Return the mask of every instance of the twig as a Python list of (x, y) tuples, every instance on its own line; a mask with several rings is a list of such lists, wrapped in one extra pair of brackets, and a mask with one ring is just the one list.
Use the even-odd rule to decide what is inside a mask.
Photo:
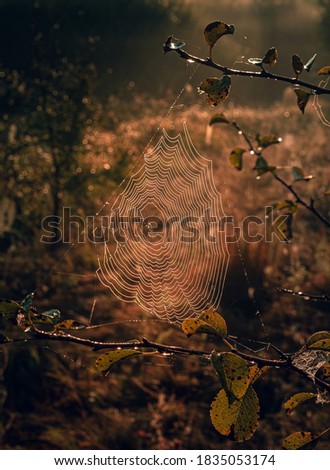
[(308, 301), (323, 302), (330, 302), (330, 297), (327, 293), (320, 295), (311, 294), (300, 291), (294, 291), (289, 289), (283, 288), (279, 288), (278, 286), (277, 290), (281, 292), (287, 294), (300, 297), (304, 300)]
[(195, 62), (208, 67), (213, 68), (220, 71), (226, 75), (232, 75), (248, 77), (254, 78), (271, 79), (276, 81), (280, 81), (288, 83), (292, 85), (297, 85), (313, 90), (314, 93), (319, 95), (324, 94), (330, 94), (330, 89), (323, 88), (317, 85), (312, 84), (295, 78), (274, 74), (267, 71), (263, 69), (259, 72), (255, 71), (248, 71), (233, 69), (216, 63), (210, 58), (203, 59), (199, 57), (190, 54), (182, 49), (176, 49), (172, 52), (176, 52), (181, 58), (190, 62)]
[(312, 213), (325, 225), (329, 228), (330, 228), (330, 221), (325, 218), (315, 207), (314, 205), (314, 201), (312, 198), (309, 204), (304, 200), (303, 200), (291, 184), (288, 183), (283, 179), (274, 171), (272, 171), (272, 174), (275, 179), (279, 182), (286, 188), (288, 189), (291, 194), (295, 197), (296, 202), (304, 207)]

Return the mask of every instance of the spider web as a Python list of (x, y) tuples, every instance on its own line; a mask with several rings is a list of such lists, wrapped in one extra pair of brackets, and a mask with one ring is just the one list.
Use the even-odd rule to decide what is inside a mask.
[(229, 252), (226, 244), (224, 231), (218, 228), (225, 214), (222, 206), (221, 197), (214, 184), (212, 168), (212, 162), (199, 155), (190, 138), (186, 125), (184, 123), (184, 133), (173, 137), (169, 136), (165, 130), (153, 150), (144, 153), (144, 164), (128, 181), (125, 188), (117, 198), (111, 209), (112, 232), (115, 244), (106, 237), (103, 257), (99, 259), (99, 267), (97, 275), (102, 284), (110, 289), (113, 294), (124, 302), (135, 302), (147, 313), (172, 322), (177, 322), (206, 308), (218, 308), (221, 298), (229, 261)]

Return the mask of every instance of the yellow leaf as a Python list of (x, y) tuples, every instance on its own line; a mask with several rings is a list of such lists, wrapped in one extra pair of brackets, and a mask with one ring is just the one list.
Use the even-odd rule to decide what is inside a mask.
[(304, 449), (309, 450), (314, 448), (318, 441), (319, 436), (310, 432), (300, 431), (302, 432), (297, 432), (290, 435), (283, 441), (283, 448), (289, 450), (293, 450)]
[(298, 393), (294, 395), (288, 400), (285, 402), (284, 407), (288, 415), (299, 405), (310, 399), (315, 398), (316, 398), (317, 395), (315, 393), (303, 392), (302, 393)]
[(227, 328), (226, 323), (222, 316), (219, 313), (210, 311), (203, 311), (199, 317), (195, 318), (189, 318), (183, 321), (182, 325), (182, 329), (185, 334), (189, 337), (195, 334), (200, 333), (204, 333), (219, 336), (223, 338), (227, 336)]
[(212, 423), (216, 430), (222, 435), (226, 436), (230, 439), (238, 442), (247, 440), (253, 435), (258, 425), (260, 408), (258, 396), (251, 385), (247, 390), (246, 394), (239, 400), (230, 403), (225, 390), (221, 390), (217, 395), (211, 404), (210, 415)]
[(297, 97), (297, 102), (298, 106), (302, 113), (304, 113), (305, 109), (310, 97), (310, 93), (303, 90), (299, 88), (294, 88), (294, 92), (296, 93)]
[(229, 94), (231, 86), (231, 76), (225, 75), (219, 79), (214, 77), (205, 79), (200, 85), (198, 89), (199, 93), (207, 95), (206, 102), (211, 105), (215, 106), (222, 102), (226, 100)]
[(100, 355), (96, 360), (96, 367), (99, 372), (105, 377), (109, 372), (112, 366), (121, 361), (129, 357), (135, 356), (141, 354), (141, 351), (130, 349), (122, 349), (110, 351)]
[(330, 73), (330, 66), (326, 66), (322, 67), (318, 72), (318, 75), (329, 75)]
[(312, 349), (329, 350), (330, 346), (330, 331), (321, 331), (315, 333), (308, 338), (306, 342), (306, 345), (308, 349)]
[(233, 353), (229, 352), (219, 354), (213, 351), (211, 355), (211, 362), (220, 379), (221, 384), (226, 392), (230, 401), (242, 398), (245, 394), (251, 382), (250, 370), (246, 361)]

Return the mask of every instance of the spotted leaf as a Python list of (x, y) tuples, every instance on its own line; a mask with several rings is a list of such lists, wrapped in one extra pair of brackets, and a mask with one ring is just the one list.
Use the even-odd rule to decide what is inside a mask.
[(260, 408), (258, 396), (251, 385), (247, 390), (245, 395), (241, 399), (230, 402), (230, 401), (224, 389), (219, 392), (211, 404), (210, 415), (212, 423), (215, 428), (221, 435), (226, 436), (230, 439), (236, 441), (244, 441), (250, 438), (254, 433), (258, 425)]
[(218, 354), (217, 352), (213, 351), (211, 355), (211, 362), (219, 377), (222, 386), (226, 392), (230, 401), (242, 398), (245, 394), (251, 382), (250, 370), (246, 361), (233, 353), (229, 352)]
[(321, 350), (330, 351), (330, 332), (328, 331), (321, 331), (315, 333), (307, 339), (306, 344), (307, 349)]
[(225, 75), (219, 79), (214, 77), (205, 79), (200, 85), (198, 89), (199, 93), (207, 95), (206, 102), (211, 105), (215, 106), (222, 102), (226, 100), (229, 94), (231, 86), (231, 78), (229, 75)]
[(320, 435), (317, 435), (310, 432), (300, 431), (302, 432), (296, 432), (288, 436), (283, 442), (283, 448), (289, 450), (311, 450), (315, 447), (318, 442)]
[(316, 397), (318, 396), (314, 393), (305, 392), (299, 393), (295, 394), (289, 399), (285, 402), (284, 407), (288, 415), (291, 414), (294, 409), (298, 406), (306, 401)]
[(96, 367), (103, 377), (106, 377), (112, 367), (119, 362), (124, 360), (130, 357), (136, 356), (142, 354), (141, 351), (132, 349), (121, 349), (119, 350), (115, 350), (104, 353), (96, 359)]
[(219, 313), (210, 311), (203, 311), (199, 317), (195, 318), (189, 318), (183, 321), (182, 325), (182, 329), (185, 334), (189, 337), (195, 334), (204, 333), (218, 336), (223, 338), (227, 336), (227, 328), (226, 323), (222, 316)]

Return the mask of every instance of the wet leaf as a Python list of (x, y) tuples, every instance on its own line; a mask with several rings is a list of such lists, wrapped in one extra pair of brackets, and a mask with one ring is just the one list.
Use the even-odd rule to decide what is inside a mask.
[(318, 72), (318, 75), (329, 75), (330, 73), (330, 66), (326, 66), (322, 67)]
[(238, 442), (247, 440), (253, 435), (258, 425), (259, 419), (259, 413), (260, 409), (258, 397), (252, 386), (248, 387), (246, 394), (241, 399), (230, 402), (224, 389), (219, 392), (211, 404), (210, 415), (212, 423), (216, 430), (222, 435), (226, 436), (230, 439)]
[(319, 331), (321, 332), (317, 332), (312, 335), (307, 339), (306, 344), (307, 349), (311, 349), (324, 350), (329, 351), (330, 349), (330, 332), (328, 331)]
[(229, 156), (229, 161), (231, 165), (239, 171), (241, 171), (243, 166), (243, 155), (246, 151), (245, 149), (241, 148), (236, 148), (232, 150)]
[(54, 325), (60, 320), (61, 313), (60, 312), (58, 309), (51, 309), (51, 310), (40, 313), (40, 321), (38, 322), (46, 322), (50, 323)]
[(310, 450), (314, 448), (318, 442), (320, 436), (309, 432), (302, 431), (300, 432), (296, 432), (288, 436), (283, 442), (283, 448), (289, 450), (299, 450), (297, 449), (306, 450)]
[(304, 392), (295, 394), (289, 399), (285, 402), (284, 407), (288, 415), (291, 414), (294, 409), (301, 404), (310, 399), (315, 398), (318, 396), (314, 393)]
[(14, 321), (16, 324), (16, 317), (18, 313), (24, 311), (24, 308), (18, 303), (12, 300), (2, 299), (0, 299), (0, 316), (1, 316), (7, 321)]
[(299, 108), (304, 115), (304, 113), (305, 109), (311, 95), (310, 93), (306, 91), (299, 88), (294, 88), (294, 92), (296, 93), (297, 99), (297, 103)]
[(281, 143), (282, 139), (274, 135), (267, 135), (260, 137), (258, 134), (256, 137), (258, 144), (258, 146), (264, 149), (272, 145), (276, 144)]
[(175, 38), (172, 34), (171, 36), (168, 37), (163, 46), (163, 50), (165, 54), (166, 53), (170, 51), (181, 49), (185, 46), (185, 42), (180, 39)]
[(21, 306), (23, 307), (25, 311), (28, 311), (32, 305), (33, 301), (34, 293), (32, 293), (28, 295), (21, 301)]
[(183, 321), (182, 325), (182, 329), (185, 334), (189, 337), (195, 334), (200, 333), (204, 333), (218, 336), (222, 338), (227, 337), (227, 328), (225, 320), (223, 318), (219, 313), (210, 311), (204, 311), (199, 317), (195, 318), (189, 318)]
[(292, 66), (297, 78), (301, 74), (304, 69), (304, 65), (299, 55), (295, 54), (292, 57)]
[(115, 350), (104, 353), (96, 359), (96, 367), (99, 372), (105, 377), (106, 377), (112, 367), (119, 362), (131, 357), (142, 354), (141, 351), (136, 350), (132, 349), (121, 349), (119, 350)]
[(292, 172), (294, 179), (294, 181), (310, 181), (313, 177), (312, 175), (308, 175), (306, 176), (303, 171), (300, 167), (292, 167)]
[(220, 21), (216, 21), (207, 25), (204, 31), (204, 37), (206, 42), (210, 47), (210, 56), (211, 58), (212, 49), (218, 40), (220, 38), (225, 35), (230, 34), (234, 34), (235, 29), (234, 25), (225, 23)]
[(304, 66), (304, 69), (308, 72), (310, 71), (314, 62), (316, 58), (317, 54), (314, 54), (308, 61)]
[(218, 354), (214, 350), (211, 355), (211, 362), (220, 379), (220, 383), (226, 392), (230, 401), (242, 398), (245, 394), (251, 382), (250, 371), (249, 367), (246, 361), (233, 353), (230, 352)]
[(223, 113), (218, 113), (220, 114), (214, 114), (211, 118), (209, 124), (210, 126), (217, 123), (228, 123), (230, 122), (225, 116)]
[(278, 53), (276, 48), (274, 47), (273, 47), (269, 49), (268, 50), (265, 54), (262, 60), (262, 63), (265, 64), (270, 65), (268, 66), (273, 67), (276, 63), (278, 59)]
[(201, 94), (207, 94), (206, 102), (211, 105), (215, 106), (222, 102), (226, 100), (229, 94), (231, 86), (231, 76), (225, 75), (219, 79), (214, 77), (212, 78), (208, 78), (203, 81), (198, 88), (198, 92)]
[(81, 323), (73, 319), (67, 319), (69, 320), (62, 321), (58, 323), (55, 325), (56, 329), (56, 330), (71, 329), (77, 330), (86, 328), (87, 325)]

